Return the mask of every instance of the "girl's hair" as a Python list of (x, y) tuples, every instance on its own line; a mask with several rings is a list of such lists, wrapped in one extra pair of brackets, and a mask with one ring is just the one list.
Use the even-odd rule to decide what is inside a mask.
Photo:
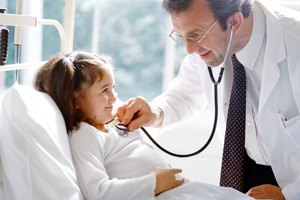
[(111, 60), (109, 57), (102, 55), (98, 55), (85, 52), (73, 52), (68, 54), (62, 53), (57, 54), (44, 64), (39, 70), (36, 75), (34, 85), (37, 90), (44, 92), (51, 96), (62, 113), (68, 131), (78, 129), (80, 122), (84, 121), (84, 116), (80, 110), (76, 109), (74, 92), (84, 92), (85, 88), (91, 87), (94, 83), (102, 80), (104, 70), (112, 70)]

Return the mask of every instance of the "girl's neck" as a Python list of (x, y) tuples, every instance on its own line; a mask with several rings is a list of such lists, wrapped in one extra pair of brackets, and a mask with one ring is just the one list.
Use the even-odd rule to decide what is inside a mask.
[(95, 127), (99, 130), (103, 132), (107, 132), (107, 125), (105, 124), (101, 124), (97, 123), (93, 120), (85, 119), (84, 121), (89, 124)]
[(103, 132), (109, 132), (107, 130), (107, 126), (104, 124), (99, 124), (101, 125), (96, 125), (96, 128)]

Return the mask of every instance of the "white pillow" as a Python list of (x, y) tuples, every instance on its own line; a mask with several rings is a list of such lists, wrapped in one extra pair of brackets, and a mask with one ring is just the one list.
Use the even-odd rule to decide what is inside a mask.
[(65, 124), (61, 113), (52, 98), (46, 94), (39, 92), (28, 86), (23, 86), (16, 83), (5, 93), (0, 101), (0, 125), (1, 129), (0, 136), (0, 164), (2, 163), (1, 171), (2, 175), (2, 191), (4, 199), (11, 200), (42, 200), (60, 200), (69, 199), (76, 200), (83, 199), (77, 183), (76, 175), (71, 156)]

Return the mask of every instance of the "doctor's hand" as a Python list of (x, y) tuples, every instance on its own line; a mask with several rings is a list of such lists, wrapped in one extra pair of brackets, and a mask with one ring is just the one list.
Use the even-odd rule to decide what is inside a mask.
[(156, 196), (163, 192), (164, 192), (177, 187), (183, 184), (184, 183), (184, 179), (176, 179), (176, 174), (180, 173), (183, 171), (180, 169), (173, 168), (169, 169), (157, 169), (155, 170), (156, 176), (156, 186), (154, 191)]
[(285, 200), (285, 199), (282, 193), (281, 188), (278, 187), (270, 184), (266, 184), (258, 186), (257, 186), (250, 189), (246, 194), (256, 199), (264, 199), (281, 200)]
[(116, 114), (122, 124), (127, 125), (128, 129), (128, 131), (132, 131), (139, 128), (143, 126), (148, 126), (153, 125), (155, 121), (159, 121), (157, 120), (161, 115), (161, 110), (157, 108), (151, 107), (150, 103), (145, 100), (145, 99), (141, 97), (138, 97), (130, 99), (129, 100), (117, 109), (117, 113)]

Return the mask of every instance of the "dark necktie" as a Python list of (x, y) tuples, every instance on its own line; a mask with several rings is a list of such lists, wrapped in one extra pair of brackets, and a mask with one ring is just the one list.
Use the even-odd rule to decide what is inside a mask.
[(244, 193), (244, 169), (245, 143), (245, 122), (246, 100), (246, 80), (245, 71), (243, 66), (237, 59), (235, 55), (231, 56), (233, 67), (233, 81), (228, 112), (224, 145), (222, 161), (220, 184), (221, 186), (230, 187), (234, 188)]

